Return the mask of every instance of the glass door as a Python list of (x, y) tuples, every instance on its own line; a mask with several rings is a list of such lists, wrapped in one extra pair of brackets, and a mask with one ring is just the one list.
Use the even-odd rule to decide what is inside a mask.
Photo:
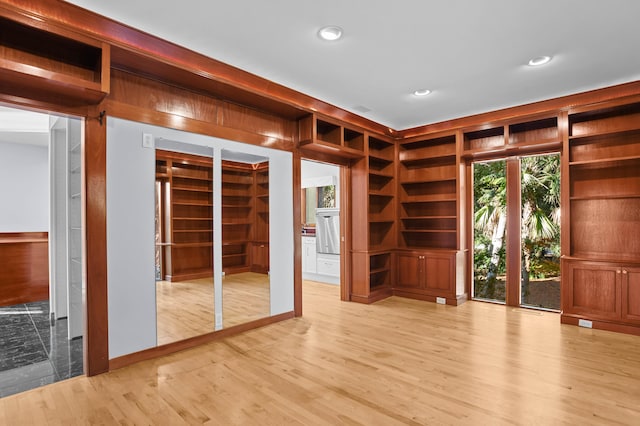
[(473, 258), (473, 291), (475, 299), (506, 303), (506, 258), (507, 212), (506, 161), (500, 160), (487, 162), (477, 162), (473, 164), (474, 191), (473, 214), (474, 225)]
[(554, 310), (560, 310), (560, 154), (555, 154), (524, 157), (520, 159), (521, 239), (521, 279), (520, 304), (524, 306)]
[(541, 309), (560, 310), (560, 154), (550, 154), (477, 162), (473, 163), (473, 299)]

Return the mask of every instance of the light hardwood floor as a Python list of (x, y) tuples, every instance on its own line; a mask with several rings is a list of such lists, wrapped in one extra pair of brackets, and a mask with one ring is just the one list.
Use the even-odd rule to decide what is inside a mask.
[(278, 323), (159, 359), (148, 361), (92, 378), (80, 377), (0, 400), (0, 425), (136, 424), (173, 425), (190, 424), (230, 425), (333, 424), (393, 425), (398, 424), (541, 425), (640, 424), (640, 337), (560, 325), (558, 315), (475, 302), (452, 307), (394, 297), (369, 306), (339, 301), (339, 287), (304, 282), (304, 317)]
[[(181, 282), (160, 281), (156, 283), (157, 323), (157, 341), (161, 345), (174, 342), (214, 331), (214, 293), (212, 277)], [(223, 326), (227, 327), (270, 316), (269, 275), (249, 272), (237, 274), (228, 275), (223, 278)]]

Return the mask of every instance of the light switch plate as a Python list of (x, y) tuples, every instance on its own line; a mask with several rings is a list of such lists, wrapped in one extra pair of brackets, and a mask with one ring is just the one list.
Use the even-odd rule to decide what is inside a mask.
[(143, 137), (142, 146), (145, 148), (154, 148), (154, 142), (152, 134), (144, 133), (143, 132)]

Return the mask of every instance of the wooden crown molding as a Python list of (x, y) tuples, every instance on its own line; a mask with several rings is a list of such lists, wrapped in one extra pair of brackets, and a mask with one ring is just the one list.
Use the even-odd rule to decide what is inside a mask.
[(548, 115), (556, 115), (563, 111), (588, 105), (594, 105), (615, 100), (619, 102), (631, 102), (640, 100), (640, 81), (635, 81), (618, 85), (545, 100), (532, 103), (459, 118), (416, 127), (399, 131), (398, 135), (400, 139), (422, 136), (436, 132), (451, 131), (474, 126), (482, 126), (488, 123), (494, 123), (514, 121), (520, 121), (524, 117), (528, 117)]

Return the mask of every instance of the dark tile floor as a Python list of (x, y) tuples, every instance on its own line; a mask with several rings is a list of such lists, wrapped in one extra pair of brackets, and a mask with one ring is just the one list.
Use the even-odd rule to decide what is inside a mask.
[(50, 320), (48, 301), (43, 301), (0, 308), (0, 397), (6, 396), (83, 374), (83, 347), (82, 338), (67, 340), (67, 319), (56, 320), (53, 326)]

